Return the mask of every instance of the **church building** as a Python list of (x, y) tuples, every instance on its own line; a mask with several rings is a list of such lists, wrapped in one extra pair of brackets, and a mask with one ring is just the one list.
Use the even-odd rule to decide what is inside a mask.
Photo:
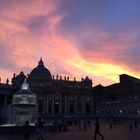
[(0, 106), (1, 110), (0, 112), (0, 116), (4, 121), (8, 115), (7, 112), (8, 111), (4, 111), (6, 107), (6, 109), (11, 108), (10, 107), (12, 100), (13, 94), (20, 90), (21, 86), (23, 83), (25, 78), (27, 79), (27, 83), (29, 84), (30, 91), (34, 93), (35, 94), (37, 98), (38, 112), (39, 116), (41, 116), (47, 118), (63, 118), (84, 117), (92, 117), (94, 114), (94, 102), (92, 88), (92, 80), (87, 77), (81, 79), (81, 81), (77, 81), (75, 77), (72, 81), (68, 78), (70, 77), (64, 77), (57, 75), (56, 77), (51, 75), (50, 71), (46, 68), (42, 59), (40, 59), (37, 66), (31, 71), (29, 75), (25, 75), (24, 72), (20, 72), (18, 75), (14, 74), (12, 80), (11, 84), (10, 85), (8, 79), (6, 84), (0, 84)]

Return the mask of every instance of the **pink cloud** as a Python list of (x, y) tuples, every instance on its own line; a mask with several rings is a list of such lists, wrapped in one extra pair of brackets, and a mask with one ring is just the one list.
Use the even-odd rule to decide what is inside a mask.
[(49, 14), (49, 13), (54, 11), (59, 1), (60, 0), (36, 0), (38, 1), (30, 0), (26, 0), (22, 1), (16, 0), (9, 0), (2, 5), (4, 5), (2, 9), (1, 7), (0, 15), (2, 16), (10, 19), (14, 19), (18, 21), (23, 21), (28, 22), (29, 19), (34, 17), (42, 15), (45, 16)]
[[(129, 44), (131, 44), (137, 35), (130, 33), (112, 34), (94, 27), (90, 29), (83, 30), (76, 36), (80, 37), (76, 40), (71, 31), (69, 32), (73, 35), (68, 34), (64, 34), (62, 28), (62, 20), (64, 19), (64, 15), (60, 14), (54, 14), (59, 2), (58, 0), (47, 0), (33, 1), (35, 0), (27, 1), (20, 1), (14, 0), (13, 2), (9, 1), (7, 8), (0, 9), (0, 49), (5, 50), (5, 54), (0, 54), (6, 59), (7, 63), (11, 65), (9, 69), (5, 67), (5, 65), (0, 68), (0, 72), (3, 78), (1, 79), (5, 79), (12, 76), (12, 73), (16, 72), (16, 73), (22, 70), (28, 73), (36, 66), (38, 61), (41, 56), (50, 72), (53, 74), (69, 75), (72, 80), (75, 76), (79, 81), (83, 77), (88, 76), (93, 79), (95, 84), (109, 84), (118, 81), (118, 75), (122, 72), (127, 72), (134, 75), (139, 76), (140, 74), (134, 70), (131, 69), (129, 65), (123, 64), (119, 55), (122, 54), (132, 47)], [(40, 24), (40, 17), (43, 20)], [(38, 23), (40, 25), (38, 28)], [(1, 64), (5, 62), (0, 62)]]
[[(43, 6), (42, 3), (37, 8), (41, 10), (41, 11), (38, 10), (35, 12), (31, 10), (31, 14), (29, 11), (29, 15), (23, 11), (21, 12), (22, 14), (20, 15), (19, 8), (12, 10), (12, 13), (10, 14), (11, 9), (1, 13), (5, 15), (5, 17), (0, 17), (0, 23), (1, 27), (0, 32), (0, 40), (1, 44), (0, 47), (3, 48), (2, 44), (6, 44), (7, 51), (7, 55), (10, 53), (11, 60), (7, 59), (8, 62), (15, 65), (13, 65), (14, 68), (16, 64), (16, 69), (11, 70), (11, 74), (12, 73), (25, 69), (30, 70), (36, 66), (38, 61), (41, 56), (46, 60), (47, 60), (46, 64), (49, 63), (50, 65), (50, 69), (52, 69), (54, 73), (64, 73), (64, 71), (66, 71), (65, 73), (69, 73), (65, 69), (65, 60), (63, 63), (63, 60), (68, 59), (72, 54), (76, 50), (69, 39), (61, 35), (62, 34), (58, 32), (58, 27), (60, 27), (60, 24), (63, 17), (63, 15), (53, 15), (48, 18), (45, 19), (45, 23), (42, 25), (43, 30), (44, 30), (40, 36), (33, 34), (33, 32), (28, 27), (26, 23), (22, 21), (22, 19), (27, 21), (31, 23), (31, 20), (27, 18), (37, 16), (41, 14), (44, 15), (43, 11), (41, 6)], [(25, 5), (22, 5), (21, 11), (23, 9), (32, 9), (28, 7), (25, 8)], [(63, 68), (57, 68), (59, 67), (54, 68), (54, 63), (56, 67), (57, 66), (61, 67)], [(51, 7), (50, 12), (52, 12), (52, 8)], [(3, 73), (3, 71), (1, 68), (1, 73)], [(55, 64), (58, 62), (60, 64)], [(5, 77), (4, 73), (2, 75)], [(48, 12), (44, 14), (48, 14)], [(7, 15), (8, 17), (7, 19), (6, 17)], [(68, 50), (72, 50), (71, 52)], [(51, 0), (50, 3), (52, 4)], [(10, 57), (6, 56), (8, 58)], [(21, 15), (21, 20), (20, 18)]]

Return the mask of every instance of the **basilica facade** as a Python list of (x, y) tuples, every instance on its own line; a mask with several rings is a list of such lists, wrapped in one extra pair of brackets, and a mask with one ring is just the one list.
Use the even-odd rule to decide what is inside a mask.
[[(72, 81), (68, 78), (70, 77), (63, 77), (58, 75), (54, 76), (52, 76), (50, 72), (45, 66), (42, 59), (40, 59), (40, 60), (35, 68), (31, 71), (29, 75), (25, 75), (24, 72), (20, 72), (18, 75), (14, 74), (12, 80), (11, 84), (7, 83), (9, 82), (8, 79), (6, 84), (0, 84), (0, 89), (2, 94), (3, 92), (3, 98), (1, 95), (0, 97), (2, 101), (1, 104), (1, 108), (3, 107), (8, 109), (8, 106), (10, 109), (10, 105), (12, 100), (12, 95), (18, 91), (19, 91), (24, 80), (26, 78), (29, 85), (30, 91), (34, 93), (37, 97), (38, 110), (38, 114), (43, 117), (53, 118), (64, 117), (90, 117), (94, 115), (94, 101), (92, 89), (92, 80), (87, 77), (81, 79), (81, 81), (77, 81), (75, 77)], [(1, 116), (6, 116), (6, 112), (2, 111), (1, 112)], [(1, 90), (4, 89), (3, 91)]]
[(0, 123), (7, 122), (8, 118), (11, 116), (10, 112), (12, 104), (13, 95), (16, 93), (20, 93), (21, 86), (25, 79), (29, 85), (29, 91), (36, 96), (37, 108), (37, 115), (46, 118), (92, 118), (96, 116), (96, 115), (103, 118), (115, 117), (116, 118), (135, 118), (140, 119), (140, 79), (124, 74), (120, 74), (120, 82), (107, 86), (98, 85), (93, 87), (92, 80), (87, 77), (81, 79), (81, 81), (77, 81), (75, 77), (71, 81), (69, 77), (63, 77), (58, 75), (52, 76), (49, 70), (45, 66), (41, 58), (36, 67), (31, 71), (29, 75), (25, 75), (22, 71), (18, 74), (14, 74), (10, 84), (8, 79), (5, 83), (0, 83)]

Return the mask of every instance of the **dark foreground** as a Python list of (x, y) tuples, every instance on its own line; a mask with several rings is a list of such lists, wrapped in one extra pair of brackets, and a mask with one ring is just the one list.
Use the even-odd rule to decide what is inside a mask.
[[(140, 125), (137, 129), (135, 128), (134, 127), (132, 131), (129, 130), (128, 125), (129, 124), (120, 124), (116, 125), (116, 128), (114, 128), (111, 130), (109, 129), (109, 125), (107, 124), (103, 124), (102, 122), (101, 126), (102, 130), (101, 132), (104, 136), (105, 140), (140, 140)], [(51, 132), (45, 133), (45, 135), (44, 140), (94, 140), (94, 125), (92, 124), (90, 128), (87, 128), (87, 131), (81, 130), (80, 132), (78, 128), (79, 127), (70, 127), (68, 131), (66, 132), (55, 132), (57, 133)], [(1, 135), (0, 133), (0, 140), (24, 140), (23, 134), (6, 133), (2, 133)], [(32, 134), (30, 140), (37, 140), (37, 138), (35, 134)], [(101, 140), (101, 138), (99, 137), (97, 137), (97, 140)]]

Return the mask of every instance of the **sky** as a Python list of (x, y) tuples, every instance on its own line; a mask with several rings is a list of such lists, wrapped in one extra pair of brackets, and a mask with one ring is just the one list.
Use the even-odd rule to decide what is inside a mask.
[(42, 57), (46, 67), (48, 68), (52, 75), (56, 75), (69, 76), (72, 81), (74, 76), (77, 80), (81, 80), (82, 76), (84, 79), (87, 75), (93, 82), (93, 86), (100, 84), (105, 86), (119, 82), (119, 75), (124, 73), (135, 77), (140, 78), (140, 25), (140, 0), (0, 0), (0, 77), (4, 83), (8, 77), (10, 80), (14, 73), (19, 74), (21, 70), (26, 74), (30, 73), (32, 69), (36, 67), (41, 56)]

